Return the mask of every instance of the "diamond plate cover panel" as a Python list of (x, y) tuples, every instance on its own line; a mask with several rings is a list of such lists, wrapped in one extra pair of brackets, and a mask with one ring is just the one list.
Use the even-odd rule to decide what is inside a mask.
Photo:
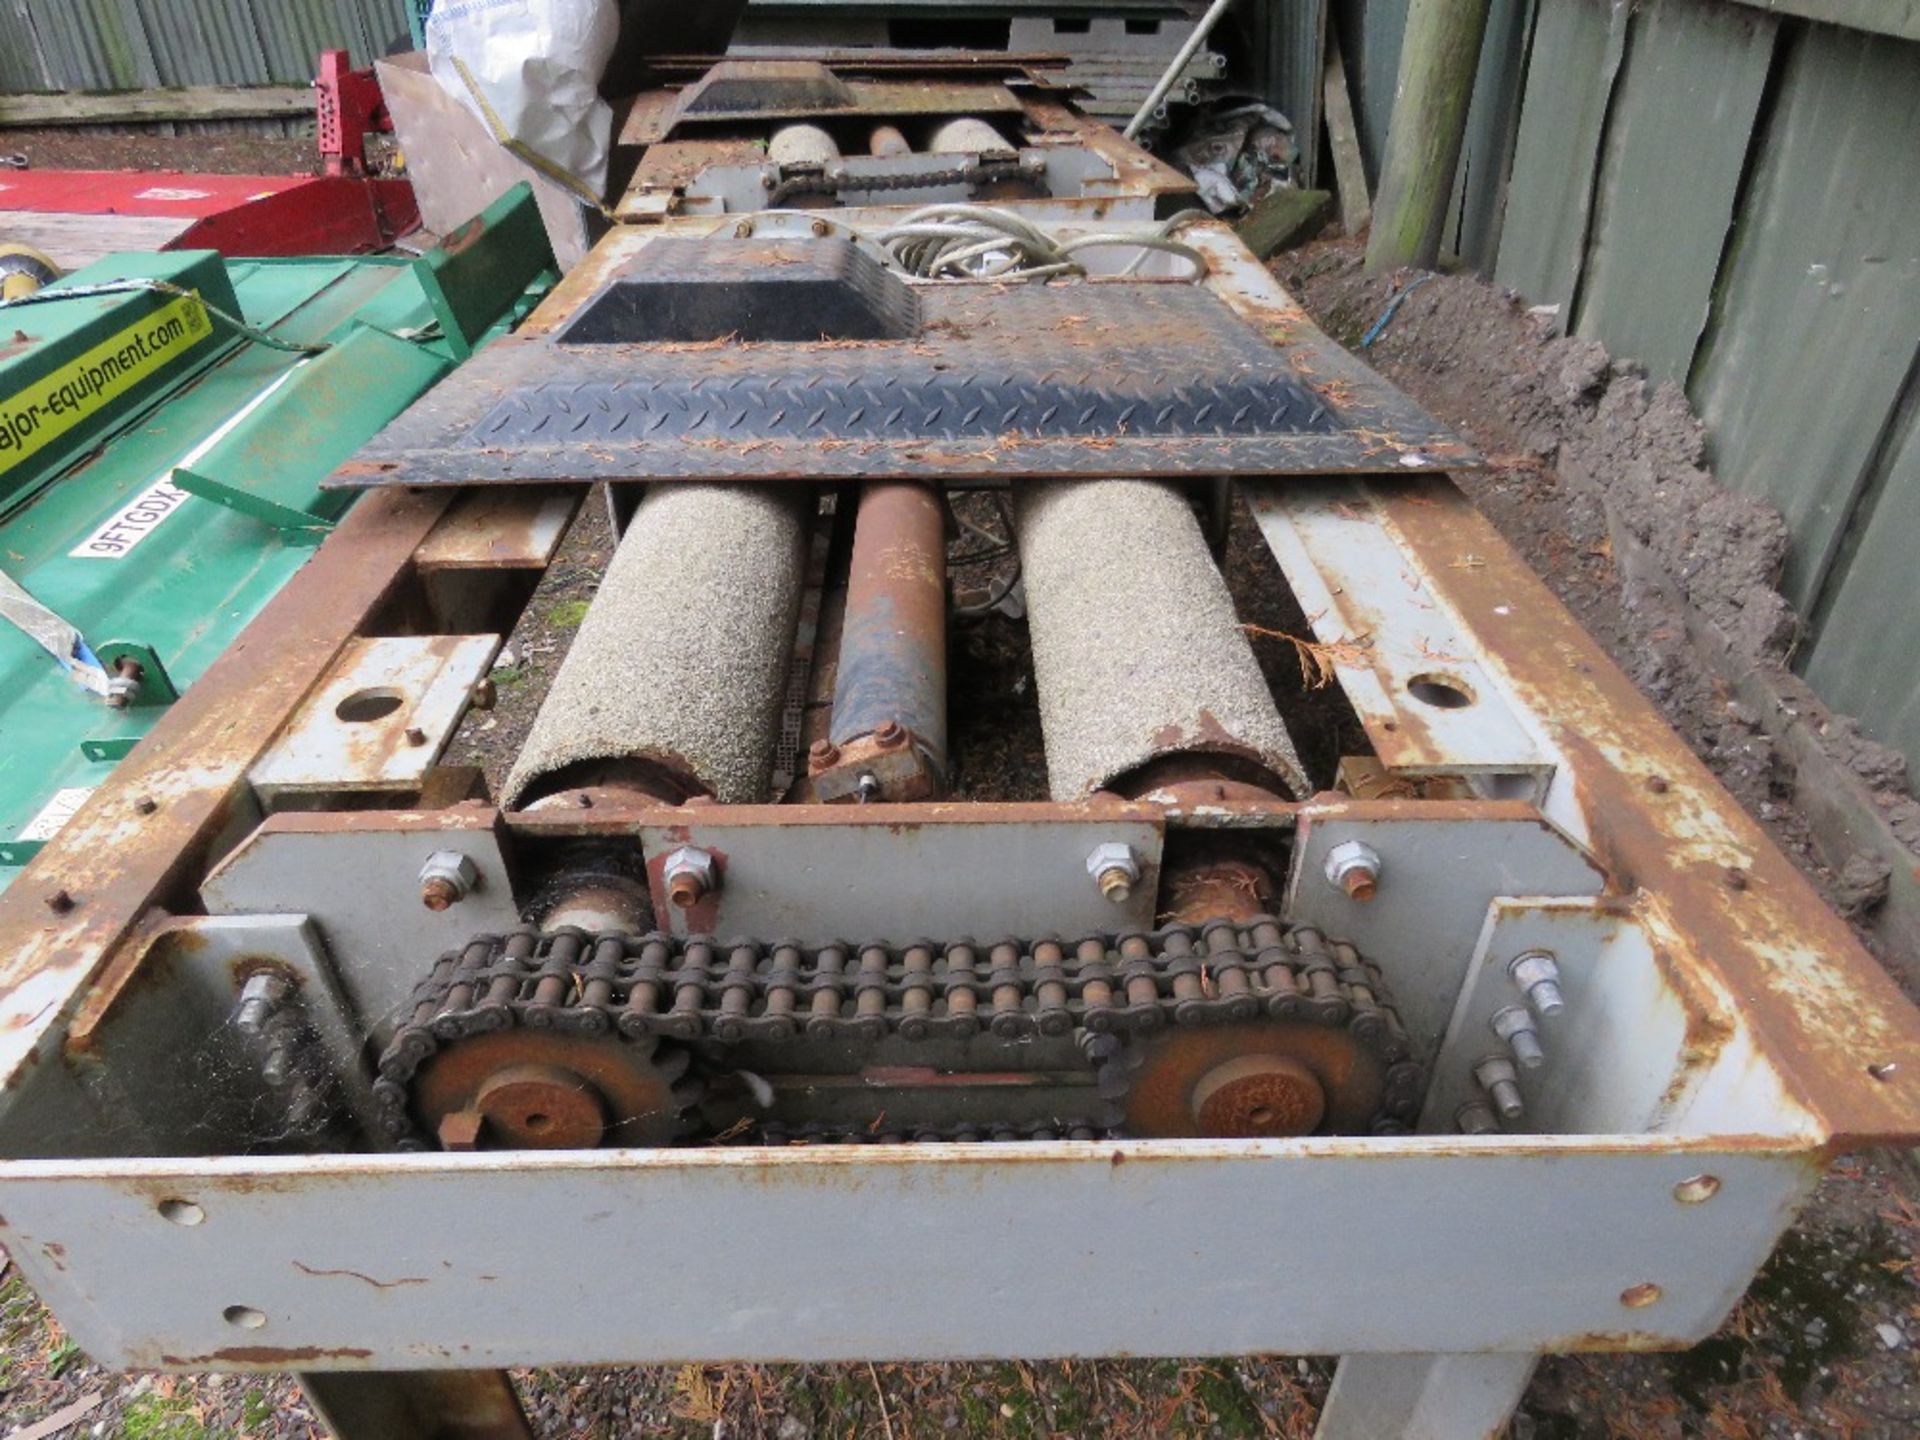
[(1097, 280), (1035, 284), (920, 285), (920, 333), (908, 339), (794, 342), (556, 343), (551, 332), (518, 336), (492, 346), (418, 404), (334, 477), (336, 485), (438, 484), (664, 478), (829, 479), (854, 476), (1271, 474), (1382, 470), (1408, 464), (1459, 467), (1471, 452), (1408, 401), (1317, 333), (1304, 345), (1276, 345), (1205, 285)]

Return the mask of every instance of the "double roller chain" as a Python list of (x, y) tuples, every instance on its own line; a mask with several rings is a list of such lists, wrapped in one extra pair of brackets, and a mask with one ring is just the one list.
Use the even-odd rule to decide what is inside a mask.
[[(1386, 1079), (1373, 1130), (1391, 1134), (1409, 1126), (1421, 1100), (1422, 1074), (1375, 967), (1346, 942), (1330, 941), (1317, 929), (1263, 917), (1063, 940), (805, 946), (648, 933), (592, 935), (574, 928), (480, 936), (440, 958), (411, 995), (407, 1015), (380, 1058), (374, 1092), (388, 1137), (405, 1149), (429, 1146), (411, 1113), (410, 1082), (435, 1054), (468, 1038), (516, 1027), (593, 1037), (615, 1036), (723, 1045), (808, 1038), (876, 1041), (893, 1035), (910, 1042), (989, 1035), (1011, 1042), (1034, 1036), (1074, 1037), (1109, 1100), (1124, 1092), (1136, 1045), (1172, 1028), (1274, 1020), (1304, 1022), (1343, 1032), (1380, 1061)], [(923, 1139), (1101, 1138), (1112, 1121), (1090, 1118), (1047, 1127), (988, 1123), (909, 1133), (766, 1125), (756, 1138), (812, 1142)]]

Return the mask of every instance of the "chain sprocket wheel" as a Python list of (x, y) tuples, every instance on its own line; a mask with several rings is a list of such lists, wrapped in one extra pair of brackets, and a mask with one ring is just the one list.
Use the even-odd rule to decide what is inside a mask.
[(1277, 1138), (1318, 1133), (1353, 1134), (1376, 1128), (1387, 1092), (1389, 1067), (1349, 1031), (1303, 1021), (1267, 1022), (1174, 1028), (1130, 1044), (1116, 1061), (1126, 1071), (1126, 1133), (1141, 1138)]
[(605, 1146), (662, 1146), (683, 1135), (697, 1091), (684, 1080), (690, 1060), (685, 1051), (651, 1036), (587, 1035), (513, 1027), (475, 1035), (435, 1052), (414, 1078), (411, 1098), (416, 1124), (448, 1149), (578, 1149)]

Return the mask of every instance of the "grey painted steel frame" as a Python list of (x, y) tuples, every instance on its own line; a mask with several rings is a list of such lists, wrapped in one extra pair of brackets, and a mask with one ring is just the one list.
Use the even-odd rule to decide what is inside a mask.
[[(1535, 1350), (1672, 1346), (1708, 1332), (1737, 1296), (1838, 1143), (1920, 1130), (1915, 1020), (1837, 923), (1796, 902), (1809, 891), (1641, 702), (1608, 701), (1591, 677), (1605, 663), (1491, 532), (1467, 524), (1450, 486), (1425, 482), (1318, 482), (1376, 518), (1479, 655), (1494, 688), (1555, 766), (1541, 805), (1574, 838), (1607, 841), (1610, 822), (1631, 818), (1674, 851), (1641, 856), (1642, 893), (1616, 899), (1661, 941), (1674, 972), (1707, 987), (1732, 953), (1743, 985), (1712, 993), (1736, 1032), (1671, 1133), (1333, 1139), (374, 1157), (32, 1159), (0, 1163), (4, 1235), (26, 1274), (101, 1359), (183, 1367), (373, 1370), (396, 1363), (426, 1370), (545, 1359), (876, 1356), (1286, 1349), (1387, 1355), (1477, 1347), (1510, 1357), (1350, 1360), (1322, 1426), (1327, 1436), (1366, 1434), (1361, 1391), (1445, 1436), (1511, 1399)], [(12, 989), (0, 991), (0, 1043), (15, 1111), (52, 1087), (41, 1127), (67, 1115), (57, 1048), (102, 967), (134, 953), (139, 924), (185, 859), (124, 815), (138, 784), (174, 810), (245, 814), (243, 776), (343, 643), (336, 615), (372, 614), (445, 500), (393, 492), (367, 497), (222, 672), (229, 691), (251, 664), (270, 715), (240, 707), (207, 724), (217, 685), (176, 706), (152, 756), (134, 758), (0, 903)], [(37, 899), (51, 880), (107, 849), (145, 888), (103, 882), (72, 919), (49, 919)], [(1183, 1238), (1152, 1292), (1108, 1261), (1114, 1237), (1134, 1230), (1159, 1215)], [(1195, 1213), (1267, 1216), (1278, 1206), (1300, 1218), (1299, 1235), (1367, 1243), (1277, 1245), (1259, 1224), (1212, 1242), (1192, 1227)], [(525, 1237), (544, 1233), (559, 1205), (609, 1236), (570, 1269)], [(304, 622), (305, 647), (263, 643), (319, 586), (322, 573), (343, 587), (332, 610)], [(1508, 1277), (1561, 1245), (1573, 1215), (1583, 1240), (1545, 1282), (1517, 1292)], [(902, 1308), (889, 1255), (911, 1253), (938, 1311)], [(1672, 775), (1673, 809), (1619, 787), (1620, 777), (1656, 761)], [(1509, 594), (1558, 667), (1540, 682), (1539, 655), (1500, 632)], [(1465, 834), (1408, 852), (1417, 866), (1471, 861), (1477, 846)], [(1289, 504), (1287, 486), (1260, 485), (1254, 509), (1269, 523)], [(1721, 1182), (1710, 1205), (1689, 1205), (1682, 1184), (1708, 1172)], [(1707, 893), (1704, 876), (1738, 862), (1757, 878)], [(702, 1217), (694, 1245), (635, 1244), (651, 1231), (684, 1237), (690, 1214)], [(183, 1227), (160, 1211), (169, 1198), (200, 1206), (204, 1223)], [(458, 1233), (416, 1233), (420, 1215), (462, 1214)], [(1899, 1072), (1875, 1091), (1860, 1061), (1897, 1058)], [(589, 1330), (596, 1303), (617, 1308), (624, 1331)], [(1345, 806), (1311, 820), (1313, 826), (1360, 822), (1363, 807)], [(696, 1302), (722, 1324), (687, 1327), (676, 1312)], [(1594, 793), (1613, 794), (1620, 816), (1585, 809)], [(553, 1323), (544, 1336), (519, 1329), (534, 1314)], [(631, 1305), (639, 1287), (668, 1304)], [(191, 747), (165, 769), (167, 743)]]

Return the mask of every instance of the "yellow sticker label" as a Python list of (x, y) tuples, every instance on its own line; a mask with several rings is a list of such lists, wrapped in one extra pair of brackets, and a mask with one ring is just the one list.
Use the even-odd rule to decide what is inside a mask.
[(214, 333), (208, 313), (198, 297), (184, 296), (175, 298), (43, 378), (0, 398), (0, 476), (82, 423), (108, 403)]

